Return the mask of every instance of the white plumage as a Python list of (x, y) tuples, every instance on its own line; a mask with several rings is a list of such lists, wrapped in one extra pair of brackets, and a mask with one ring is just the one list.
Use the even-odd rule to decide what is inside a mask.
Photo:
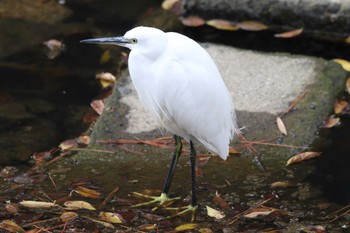
[(237, 129), (235, 114), (230, 95), (213, 60), (201, 46), (193, 40), (183, 35), (172, 32), (165, 33), (159, 29), (148, 27), (136, 27), (125, 34), (123, 38), (134, 39), (133, 43), (127, 43), (123, 45), (131, 50), (129, 57), (129, 72), (141, 101), (157, 119), (159, 123), (172, 133), (187, 140), (201, 143), (210, 151), (219, 155), (222, 159), (226, 159), (228, 155), (229, 143)]

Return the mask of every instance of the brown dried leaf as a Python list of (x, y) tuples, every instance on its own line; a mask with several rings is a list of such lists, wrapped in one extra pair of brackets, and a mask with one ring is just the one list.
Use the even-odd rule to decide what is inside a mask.
[(193, 27), (198, 27), (204, 25), (206, 23), (204, 19), (198, 16), (190, 16), (186, 18), (182, 18), (181, 21), (183, 25)]
[(103, 225), (105, 227), (109, 228), (114, 229), (114, 226), (111, 224), (107, 222), (105, 222), (91, 218), (87, 217), (89, 218), (86, 218), (96, 223)]
[(237, 27), (243, 30), (252, 31), (259, 31), (268, 29), (268, 26), (260, 22), (254, 21), (243, 21), (236, 24)]
[(68, 207), (68, 209), (72, 210), (81, 209), (96, 210), (92, 205), (87, 202), (83, 201), (66, 201), (64, 204), (64, 206)]
[(276, 120), (277, 125), (280, 132), (285, 136), (287, 136), (287, 131), (285, 126), (281, 118), (279, 117), (277, 117)]
[(103, 73), (96, 74), (96, 79), (98, 79), (103, 88), (105, 88), (114, 84), (115, 84), (117, 79), (116, 78), (114, 75), (108, 72), (101, 72)]
[(321, 152), (315, 152), (311, 151), (309, 152), (305, 152), (292, 156), (289, 160), (288, 158), (287, 165), (287, 166), (291, 164), (297, 163), (307, 160), (317, 157), (321, 155)]
[(257, 218), (259, 216), (266, 216), (270, 214), (276, 210), (277, 209), (265, 207), (260, 207), (262, 208), (257, 208), (253, 209), (250, 213), (244, 215), (244, 217), (249, 218)]
[(101, 115), (103, 111), (105, 105), (104, 104), (102, 100), (93, 100), (90, 105), (94, 110), (97, 114)]
[(240, 152), (235, 149), (231, 147), (229, 147), (229, 153), (230, 155), (235, 154), (240, 154)]
[(66, 222), (74, 219), (78, 217), (78, 214), (74, 212), (65, 212), (61, 214), (60, 219), (62, 222)]
[(59, 50), (63, 48), (64, 46), (64, 44), (60, 41), (55, 39), (51, 39), (42, 43), (44, 44), (44, 45), (51, 50)]
[(348, 102), (344, 100), (341, 100), (337, 99), (334, 104), (334, 112), (335, 114), (339, 114), (342, 113), (343, 110), (348, 106)]
[(161, 5), (164, 10), (168, 10), (172, 9), (173, 6), (178, 2), (180, 1), (178, 0), (164, 0)]
[(216, 191), (216, 193), (213, 199), (213, 202), (218, 205), (221, 207), (219, 208), (226, 209), (229, 207), (229, 206), (225, 199), (217, 192), (219, 191)]
[(192, 223), (188, 223), (180, 225), (175, 228), (176, 231), (183, 231), (192, 230), (198, 228), (198, 224)]
[(300, 229), (302, 231), (300, 232), (315, 233), (326, 233), (325, 228), (322, 226), (319, 225), (315, 226), (310, 226), (304, 227)]
[(205, 23), (208, 25), (218, 29), (221, 30), (235, 31), (239, 29), (233, 22), (227, 20), (219, 19), (211, 19), (213, 20), (209, 20)]
[(209, 228), (200, 228), (199, 231), (201, 233), (213, 233), (213, 231)]
[(91, 140), (91, 137), (86, 135), (81, 135), (83, 136), (79, 136), (78, 139), (78, 143), (86, 146), (90, 144)]
[(206, 206), (207, 211), (207, 215), (216, 219), (221, 219), (225, 217), (225, 214), (222, 212), (212, 208), (208, 206)]
[(112, 223), (123, 223), (124, 221), (124, 220), (121, 215), (117, 214), (119, 213), (104, 212), (100, 212), (99, 217), (101, 220), (106, 221)]
[(338, 117), (331, 116), (327, 118), (326, 118), (324, 122), (323, 123), (323, 128), (331, 128), (340, 124), (340, 118)]
[(303, 28), (299, 28), (301, 29), (297, 29), (282, 33), (277, 34), (273, 35), (278, 38), (291, 38), (296, 37), (302, 34), (303, 30)]
[(84, 197), (96, 199), (101, 197), (102, 195), (102, 193), (96, 190), (87, 188), (82, 186), (77, 186), (76, 188), (75, 186), (74, 192), (75, 192), (80, 195)]
[(19, 233), (25, 232), (25, 230), (14, 222), (10, 220), (5, 220), (0, 223), (0, 228), (4, 229), (10, 232)]
[(165, 220), (165, 217), (159, 215), (147, 213), (142, 216), (149, 221), (154, 223)]
[(350, 37), (348, 37), (344, 40), (346, 43), (350, 43)]
[(11, 203), (10, 204), (6, 204), (5, 208), (7, 212), (11, 214), (15, 214), (18, 213), (19, 208), (17, 204)]
[(99, 115), (95, 112), (93, 111), (92, 111), (88, 112), (88, 113), (84, 115), (83, 120), (84, 123), (87, 124), (91, 123), (96, 121)]
[(50, 202), (34, 201), (21, 201), (23, 202), (19, 202), (19, 204), (28, 208), (50, 208), (55, 206), (59, 206), (57, 204)]
[(349, 94), (350, 92), (350, 77), (348, 77), (346, 81), (346, 89)]
[(283, 188), (292, 187), (296, 187), (296, 184), (295, 183), (280, 181), (276, 181), (278, 182), (275, 182), (271, 184), (271, 188), (278, 188), (282, 187)]
[(137, 228), (140, 230), (146, 230), (148, 231), (158, 229), (158, 226), (155, 224), (144, 224), (142, 225), (141, 225)]
[(73, 149), (77, 147), (78, 145), (78, 141), (75, 137), (75, 139), (70, 139), (66, 140), (61, 143), (60, 142), (59, 148), (63, 151), (65, 151)]
[(105, 106), (105, 105), (102, 100), (93, 100), (90, 105), (95, 112), (99, 115), (101, 115)]

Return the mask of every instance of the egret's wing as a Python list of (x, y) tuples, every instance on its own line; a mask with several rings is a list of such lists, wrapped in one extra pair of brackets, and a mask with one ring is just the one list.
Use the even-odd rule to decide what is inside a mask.
[[(166, 116), (164, 123), (165, 127), (172, 132), (189, 140), (196, 140), (200, 142), (211, 151), (219, 155), (225, 159), (228, 154), (228, 146), (232, 133), (236, 126), (235, 125), (231, 99), (227, 90), (215, 65), (209, 56), (205, 51), (199, 51), (199, 59), (203, 60), (198, 62), (198, 58), (194, 59), (182, 59), (170, 60), (161, 67), (167, 67), (167, 69), (158, 71), (159, 78), (165, 74), (167, 78), (161, 78), (157, 79), (157, 89), (159, 92), (156, 98)], [(196, 53), (189, 52), (188, 56), (198, 54), (198, 51), (191, 51)]]

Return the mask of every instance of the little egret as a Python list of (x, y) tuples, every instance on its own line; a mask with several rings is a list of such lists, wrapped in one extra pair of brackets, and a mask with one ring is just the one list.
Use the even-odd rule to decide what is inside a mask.
[(192, 190), (192, 202), (181, 214), (188, 211), (192, 211), (192, 218), (197, 207), (195, 175), (196, 150), (193, 143), (200, 143), (210, 151), (225, 160), (229, 152), (229, 142), (237, 131), (236, 118), (230, 95), (215, 64), (207, 52), (195, 41), (181, 34), (173, 32), (164, 32), (156, 28), (139, 26), (129, 31), (122, 37), (99, 38), (82, 40), (82, 43), (121, 45), (131, 50), (128, 59), (129, 72), (141, 102), (155, 117), (159, 124), (175, 135), (175, 150), (168, 174), (160, 197), (146, 196), (154, 200), (139, 205), (137, 206), (158, 202), (162, 205), (169, 200), (168, 194), (178, 160), (182, 151), (182, 137), (190, 143), (190, 159)]

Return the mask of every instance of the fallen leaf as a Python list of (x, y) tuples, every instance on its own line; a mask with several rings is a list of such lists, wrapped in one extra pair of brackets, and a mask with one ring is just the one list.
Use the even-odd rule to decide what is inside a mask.
[(155, 224), (144, 224), (139, 226), (138, 225), (138, 229), (143, 230), (149, 230), (147, 231), (158, 229), (158, 226)]
[(194, 27), (198, 27), (204, 25), (206, 23), (205, 20), (198, 16), (188, 16), (190, 17), (182, 18), (181, 20), (182, 24), (186, 26)]
[(165, 217), (159, 215), (147, 213), (143, 215), (144, 218), (153, 223), (154, 223), (165, 220)]
[(107, 222), (105, 222), (91, 218), (87, 217), (89, 218), (86, 218), (96, 223), (103, 225), (105, 227), (109, 228), (114, 229), (114, 226), (111, 224)]
[(95, 75), (96, 79), (98, 79), (103, 88), (105, 88), (110, 86), (116, 83), (117, 80), (115, 76), (112, 74), (108, 72), (103, 72)]
[(101, 115), (103, 111), (105, 105), (104, 104), (102, 100), (93, 100), (90, 105), (98, 115)]
[(207, 215), (214, 218), (219, 219), (221, 219), (225, 217), (224, 213), (215, 209), (212, 208), (208, 206), (206, 206), (207, 211)]
[(96, 121), (99, 115), (95, 112), (93, 111), (89, 111), (91, 112), (86, 113), (83, 118), (83, 122), (86, 124), (88, 124)]
[(104, 51), (100, 58), (100, 63), (101, 65), (107, 63), (111, 58), (111, 54), (109, 50), (105, 50), (107, 51)]
[(175, 4), (180, 1), (178, 0), (164, 0), (161, 5), (164, 10), (168, 10), (172, 9), (172, 8), (174, 5)]
[(346, 89), (349, 94), (350, 92), (350, 77), (348, 77), (346, 81)]
[(344, 40), (346, 43), (350, 43), (350, 37), (348, 37)]
[(8, 203), (10, 204), (6, 204), (5, 208), (8, 213), (13, 214), (17, 214), (19, 209), (18, 205), (17, 205), (13, 203)]
[(25, 230), (14, 222), (10, 220), (5, 220), (0, 223), (0, 228), (4, 229), (10, 232), (19, 233), (25, 232)]
[(214, 19), (206, 21), (206, 24), (213, 27), (218, 29), (221, 30), (235, 31), (239, 29), (233, 22), (225, 20), (219, 19)]
[(34, 201), (23, 201), (19, 202), (20, 205), (30, 208), (50, 208), (55, 206), (59, 206), (57, 204), (50, 202)]
[(346, 60), (342, 59), (333, 59), (333, 61), (340, 64), (345, 71), (350, 71), (350, 62)]
[(183, 15), (184, 8), (183, 7), (182, 0), (164, 0), (162, 4), (162, 8), (166, 10), (169, 10), (176, 15)]
[(64, 46), (64, 44), (60, 41), (55, 39), (51, 39), (42, 43), (48, 47), (46, 48), (49, 48), (51, 50), (59, 50), (63, 48)]
[(101, 220), (113, 223), (123, 223), (124, 221), (122, 217), (118, 214), (117, 213), (105, 212), (100, 212), (99, 217)]
[(304, 227), (300, 229), (300, 232), (309, 233), (326, 233), (325, 228), (322, 226), (318, 225), (316, 226), (310, 226)]
[(49, 50), (47, 54), (47, 56), (49, 59), (53, 59), (60, 55), (65, 49), (65, 45), (60, 41), (53, 39), (43, 42), (44, 46), (45, 44)]
[(74, 219), (78, 217), (78, 214), (74, 212), (65, 212), (61, 214), (60, 219), (62, 222), (66, 222)]
[(232, 154), (240, 154), (240, 152), (235, 149), (231, 147), (229, 147), (229, 152), (230, 156)]
[(259, 216), (266, 216), (270, 214), (276, 210), (272, 208), (266, 208), (262, 207), (264, 208), (258, 208), (251, 210), (253, 211), (249, 213), (244, 215), (244, 217), (249, 218), (257, 218)]
[(289, 160), (288, 158), (287, 165), (287, 166), (291, 164), (302, 162), (302, 161), (311, 159), (317, 157), (321, 155), (321, 152), (315, 152), (311, 151), (309, 152), (305, 152), (292, 156)]
[(334, 104), (334, 112), (335, 114), (339, 114), (342, 113), (343, 110), (348, 106), (348, 102), (344, 100), (340, 99), (342, 100), (337, 99)]
[(333, 115), (329, 117), (324, 120), (323, 124), (323, 128), (331, 128), (340, 124), (340, 118), (338, 117), (334, 117)]
[(225, 199), (218, 193), (218, 192), (217, 190), (213, 199), (213, 202), (218, 205), (221, 207), (219, 208), (226, 209), (229, 207), (229, 206)]
[(213, 231), (209, 228), (200, 228), (199, 231), (201, 233), (213, 233)]
[(276, 181), (278, 182), (275, 182), (271, 184), (271, 188), (275, 188), (284, 187), (282, 188), (291, 187), (296, 187), (296, 184), (295, 183), (280, 181)]
[(75, 137), (75, 139), (69, 139), (64, 141), (60, 143), (59, 148), (63, 151), (65, 151), (73, 149), (77, 147), (78, 145), (78, 141)]
[(64, 206), (69, 207), (67, 208), (73, 210), (77, 209), (81, 209), (96, 210), (92, 205), (87, 202), (83, 201), (66, 201), (64, 204)]
[(291, 38), (296, 37), (302, 34), (303, 30), (303, 28), (299, 28), (301, 29), (297, 29), (282, 33), (277, 34), (273, 35), (277, 38)]
[(176, 231), (181, 231), (192, 230), (198, 228), (198, 224), (192, 223), (188, 223), (180, 225), (175, 228)]
[(318, 205), (317, 203), (317, 208), (321, 210), (324, 210), (330, 207), (332, 205), (329, 203), (319, 203)]
[(280, 132), (285, 136), (287, 136), (287, 131), (285, 126), (281, 118), (279, 117), (277, 117), (276, 120), (277, 125)]
[(90, 144), (91, 140), (91, 137), (86, 135), (81, 135), (83, 136), (79, 136), (78, 139), (78, 143), (86, 146)]
[(102, 197), (102, 193), (96, 190), (87, 188), (82, 186), (78, 186), (74, 188), (74, 192), (75, 192), (80, 195), (84, 197), (96, 199)]
[(243, 30), (252, 31), (259, 31), (268, 29), (268, 27), (264, 24), (260, 22), (254, 21), (243, 21), (236, 24), (237, 27)]

